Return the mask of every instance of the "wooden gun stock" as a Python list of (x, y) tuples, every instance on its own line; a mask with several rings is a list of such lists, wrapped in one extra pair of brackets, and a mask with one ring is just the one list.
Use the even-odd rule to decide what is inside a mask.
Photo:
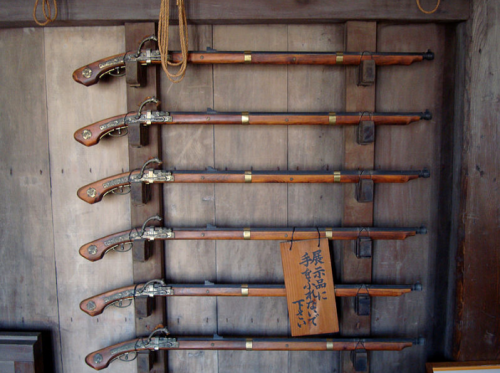
[(79, 251), (80, 255), (85, 258), (91, 261), (96, 261), (102, 259), (106, 252), (117, 246), (127, 243), (132, 242), (131, 231), (127, 230), (122, 232), (116, 233), (99, 239), (91, 242), (82, 246)]
[[(258, 52), (224, 51), (206, 50), (208, 51), (194, 51), (188, 52), (188, 63), (197, 64), (258, 64), (281, 65), (358, 65), (365, 60), (374, 60), (376, 65), (382, 66), (393, 65), (409, 65), (415, 62), (434, 59), (434, 54), (429, 51), (425, 53), (358, 52)], [(124, 53), (99, 60), (78, 69), (73, 74), (74, 80), (86, 86), (92, 85), (98, 82), (99, 78), (110, 71), (125, 65), (125, 61), (136, 62), (142, 65), (161, 64), (161, 58), (158, 50), (144, 49), (137, 55)], [(171, 52), (168, 58), (174, 62), (180, 62), (182, 58), (181, 52)]]
[(292, 239), (292, 232), (294, 240), (302, 240), (324, 238), (331, 240), (354, 240), (360, 237), (366, 237), (375, 240), (403, 240), (414, 235), (427, 233), (426, 227), (414, 228), (380, 228), (376, 227), (334, 228), (220, 228), (213, 227), (207, 228), (177, 229), (179, 228), (169, 229), (162, 227), (147, 227), (141, 236), (140, 229), (135, 229), (118, 233), (95, 240), (82, 246), (79, 251), (81, 256), (91, 261), (101, 260), (106, 252), (119, 245), (127, 243), (133, 244), (133, 240), (261, 240), (275, 240), (286, 241)]
[(77, 192), (77, 196), (84, 201), (90, 204), (100, 202), (105, 195), (116, 189), (125, 187), (130, 186), (130, 176), (135, 175), (139, 173), (139, 171), (132, 171), (119, 174), (94, 182), (79, 188)]
[[(370, 120), (376, 125), (404, 125), (421, 120), (429, 120), (433, 117), (430, 111), (416, 113), (369, 113), (365, 112), (337, 113), (245, 113), (204, 112), (182, 113), (151, 112), (154, 118), (153, 123), (168, 125), (200, 124), (205, 125), (236, 125), (244, 123), (248, 125), (358, 125), (361, 121)], [(144, 126), (150, 120), (144, 115), (133, 113), (119, 115), (88, 125), (77, 130), (74, 135), (75, 140), (86, 146), (95, 146), (102, 137), (115, 131), (127, 128), (131, 119)], [(169, 120), (165, 120), (168, 116)]]
[(160, 338), (156, 337), (151, 339), (145, 338), (140, 338), (116, 344), (94, 352), (88, 355), (85, 360), (88, 365), (96, 370), (100, 370), (109, 366), (110, 362), (124, 354), (149, 350), (221, 350), (286, 351), (350, 351), (361, 349), (368, 351), (400, 351), (408, 347), (415, 345), (423, 344), (423, 339), (373, 339), (369, 338), (363, 339), (350, 338), (346, 339), (323, 339), (277, 338), (196, 338), (191, 337), (169, 338)]
[(92, 63), (75, 70), (72, 76), (75, 81), (86, 86), (90, 86), (96, 84), (102, 76), (111, 71), (125, 66), (125, 59), (126, 53), (122, 53), (96, 61)]
[(139, 179), (139, 171), (126, 172), (88, 184), (80, 188), (77, 192), (78, 197), (89, 204), (93, 204), (101, 201), (105, 195), (116, 189), (130, 186), (131, 182), (156, 183), (357, 183), (363, 180), (371, 180), (375, 183), (404, 183), (419, 178), (429, 178), (431, 173), (427, 170), (389, 171), (376, 170), (364, 171), (249, 171), (219, 171), (212, 169), (201, 171), (169, 171), (146, 169), (143, 177)]
[[(155, 282), (162, 284), (157, 288), (148, 289), (148, 284), (141, 284), (128, 286), (105, 292), (83, 300), (80, 304), (80, 309), (84, 312), (91, 316), (96, 316), (102, 314), (105, 308), (115, 303), (134, 299), (135, 297), (156, 296), (229, 296), (236, 297), (240, 296), (269, 297), (286, 297), (285, 285), (180, 285), (165, 284), (160, 280), (156, 280)], [(401, 296), (412, 291), (421, 291), (421, 284), (409, 285), (379, 285), (369, 284), (365, 285), (355, 284), (337, 284), (334, 289), (336, 297), (354, 297), (360, 294), (376, 297), (382, 296), (395, 297)]]

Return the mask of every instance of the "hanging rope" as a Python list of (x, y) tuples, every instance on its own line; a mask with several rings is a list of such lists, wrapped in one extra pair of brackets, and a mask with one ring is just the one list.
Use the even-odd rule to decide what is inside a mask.
[[(179, 14), (179, 34), (182, 56), (182, 60), (178, 62), (174, 62), (168, 61), (169, 26), (170, 12), (170, 0), (162, 0), (160, 11), (159, 20), (158, 43), (161, 56), (162, 66), (169, 80), (174, 83), (178, 83), (183, 79), (186, 72), (188, 53), (188, 34), (187, 23), (184, 0), (176, 0)], [(169, 66), (179, 67), (176, 72), (169, 72)]]
[(53, 17), (51, 17), (51, 11), (50, 0), (42, 0), (42, 8), (43, 14), (45, 18), (45, 22), (40, 22), (37, 17), (36, 13), (38, 6), (39, 0), (35, 0), (35, 3), (33, 11), (33, 18), (36, 23), (40, 26), (45, 26), (56, 19), (58, 14), (57, 0), (53, 0), (54, 6), (54, 13), (55, 13)]
[(421, 3), (420, 5), (420, 0), (416, 0), (417, 5), (420, 11), (426, 14), (431, 14), (436, 12), (440, 5), (440, 1), (442, 0), (437, 0), (437, 3), (435, 7), (432, 11), (428, 11), (422, 8)]

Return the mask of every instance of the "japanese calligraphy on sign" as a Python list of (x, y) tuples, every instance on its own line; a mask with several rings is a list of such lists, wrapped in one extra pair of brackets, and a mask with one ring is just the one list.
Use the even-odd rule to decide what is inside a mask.
[(339, 328), (336, 304), (331, 261), (327, 239), (316, 240), (294, 241), (292, 246), (289, 242), (280, 243), (287, 296), (288, 307), (292, 336), (300, 336), (339, 332)]

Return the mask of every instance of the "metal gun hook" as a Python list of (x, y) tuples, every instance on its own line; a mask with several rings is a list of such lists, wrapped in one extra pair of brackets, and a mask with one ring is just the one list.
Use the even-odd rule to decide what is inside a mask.
[(161, 165), (163, 163), (160, 159), (156, 157), (156, 158), (151, 159), (145, 162), (140, 171), (139, 178), (141, 180), (144, 175), (145, 167), (151, 163), (156, 163), (159, 165)]
[(135, 58), (137, 58), (140, 56), (143, 45), (147, 42), (150, 41), (158, 42), (158, 40), (156, 36), (154, 34), (143, 39), (140, 43), (136, 53), (134, 55)]
[(143, 224), (139, 233), (139, 237), (143, 237), (147, 223), (154, 220), (155, 221), (159, 221), (164, 220), (158, 215), (154, 215), (156, 216), (149, 217)]
[(150, 103), (152, 103), (156, 104), (157, 108), (160, 104), (160, 100), (159, 100), (154, 96), (150, 97), (147, 97), (141, 104), (135, 118), (138, 119), (139, 119), (142, 113), (142, 110), (144, 106)]

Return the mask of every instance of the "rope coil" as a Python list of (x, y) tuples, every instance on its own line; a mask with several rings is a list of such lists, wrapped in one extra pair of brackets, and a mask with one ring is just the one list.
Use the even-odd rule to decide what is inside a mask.
[[(186, 72), (188, 55), (188, 34), (187, 21), (185, 9), (184, 0), (176, 0), (179, 14), (179, 36), (182, 56), (182, 60), (178, 62), (172, 62), (168, 60), (169, 29), (170, 13), (170, 0), (162, 0), (160, 10), (158, 32), (158, 44), (161, 57), (162, 66), (169, 80), (174, 83), (179, 83), (184, 77)], [(169, 72), (169, 66), (178, 67), (176, 72)]]
[(36, 23), (40, 26), (45, 26), (50, 23), (56, 20), (58, 13), (57, 0), (53, 0), (54, 6), (54, 16), (51, 16), (51, 11), (50, 0), (42, 0), (42, 9), (45, 20), (45, 22), (40, 22), (37, 17), (36, 13), (38, 6), (39, 0), (35, 0), (35, 2), (33, 12), (33, 18)]
[(438, 9), (440, 5), (441, 0), (437, 0), (437, 3), (434, 9), (430, 11), (428, 11), (422, 8), (421, 3), (420, 5), (420, 0), (416, 0), (417, 5), (420, 11), (426, 14), (431, 14), (435, 13)]

